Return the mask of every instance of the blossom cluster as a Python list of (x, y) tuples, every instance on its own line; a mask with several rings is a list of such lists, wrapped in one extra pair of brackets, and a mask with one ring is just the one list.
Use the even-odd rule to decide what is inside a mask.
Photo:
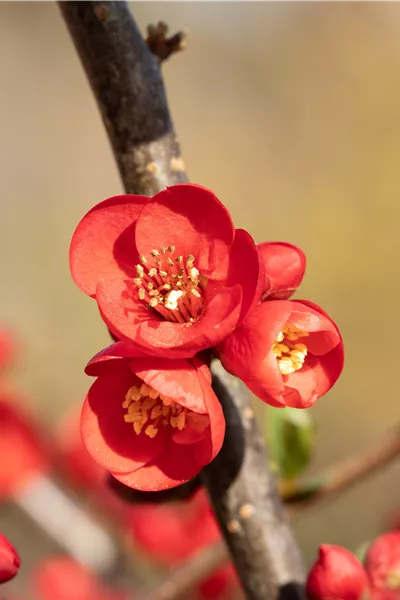
[(368, 549), (364, 561), (364, 565), (349, 551), (339, 546), (325, 545), (320, 547), (318, 559), (311, 569), (307, 581), (307, 595), (309, 600), (400, 600), (400, 531), (393, 531), (382, 535), (373, 542)]
[(302, 280), (305, 268), (305, 255), (299, 248), (287, 243), (265, 242), (257, 246), (248, 232), (235, 228), (228, 210), (211, 191), (198, 185), (180, 184), (165, 189), (151, 198), (135, 195), (124, 195), (110, 198), (97, 205), (84, 216), (73, 234), (70, 251), (70, 263), (73, 279), (80, 289), (96, 301), (101, 316), (116, 342), (97, 354), (88, 364), (85, 372), (97, 378), (85, 399), (81, 422), (84, 443), (94, 459), (126, 486), (145, 491), (168, 489), (188, 481), (216, 456), (223, 443), (225, 428), (223, 412), (211, 385), (209, 362), (212, 355), (218, 357), (227, 371), (243, 380), (250, 390), (263, 401), (273, 406), (307, 408), (328, 391), (338, 378), (343, 366), (343, 345), (338, 328), (321, 308), (309, 301), (289, 299)]

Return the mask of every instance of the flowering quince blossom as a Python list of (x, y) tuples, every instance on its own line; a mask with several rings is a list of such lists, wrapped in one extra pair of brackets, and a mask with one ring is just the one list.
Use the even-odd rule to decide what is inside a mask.
[(306, 585), (306, 592), (309, 600), (367, 600), (369, 597), (369, 582), (364, 568), (355, 556), (349, 551), (341, 547), (332, 545), (321, 545), (319, 551), (319, 555), (318, 559), (312, 567), (309, 573)]
[(343, 366), (343, 346), (340, 334), (335, 324), (321, 308), (309, 301), (288, 299), (304, 277), (305, 257), (301, 250), (289, 244), (279, 243), (264, 243), (257, 246), (264, 270), (264, 284), (259, 303), (253, 306), (239, 325), (215, 350), (226, 370), (242, 379), (251, 391), (262, 400), (273, 406), (303, 408), (309, 407), (332, 387), (339, 376)]
[(373, 542), (369, 548), (365, 560), (365, 566), (367, 570), (370, 581), (371, 587), (375, 592), (375, 597), (387, 598), (389, 600), (391, 597), (400, 599), (400, 531), (394, 531), (382, 535)]
[(16, 493), (28, 483), (31, 479), (47, 470), (49, 465), (46, 456), (46, 449), (41, 439), (36, 426), (31, 416), (22, 408), (24, 401), (14, 395), (0, 392), (0, 456), (8, 459), (0, 461), (0, 500), (9, 497)]
[(33, 585), (38, 598), (42, 600), (126, 600), (129, 595), (110, 590), (104, 582), (97, 578), (95, 574), (69, 557), (63, 556), (58, 556), (46, 559), (35, 566), (33, 577)]
[(124, 195), (110, 198), (97, 205), (84, 216), (73, 235), (70, 251), (70, 263), (73, 279), (83, 292), (96, 299), (102, 318), (111, 332), (120, 340), (132, 343), (146, 355), (167, 356), (171, 358), (190, 358), (200, 351), (215, 346), (225, 338), (244, 317), (259, 296), (263, 282), (259, 255), (251, 237), (245, 230), (235, 229), (228, 211), (212, 192), (198, 185), (180, 184), (165, 189), (152, 198), (136, 195)]
[(7, 538), (0, 533), (0, 583), (6, 582), (13, 578), (17, 574), (20, 567), (21, 562), (19, 557), (16, 551), (12, 545), (7, 539)]
[(211, 387), (211, 375), (207, 366), (200, 358), (171, 360), (153, 357), (135, 358), (135, 349), (121, 341), (103, 350), (90, 361), (86, 369), (87, 374), (98, 376), (90, 389), (82, 410), (81, 421), (82, 439), (91, 456), (117, 479), (129, 487), (145, 491), (163, 490), (177, 486), (191, 479), (216, 456), (222, 446), (225, 430), (225, 422), (221, 406)]

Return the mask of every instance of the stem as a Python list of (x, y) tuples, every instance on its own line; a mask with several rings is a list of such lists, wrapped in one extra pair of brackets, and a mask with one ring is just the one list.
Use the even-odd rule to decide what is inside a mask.
[[(126, 192), (151, 196), (166, 186), (187, 181), (167, 104), (162, 78), (156, 59), (151, 53), (141, 35), (125, 2), (60, 1), (59, 5), (81, 59), (99, 106), (119, 168)], [(214, 462), (206, 469), (204, 477), (213, 505), (247, 596), (251, 600), (266, 600), (301, 598), (304, 573), (297, 545), (285, 520), (283, 509), (269, 465), (259, 429), (252, 415), (249, 399), (237, 381), (226, 374), (220, 366), (214, 380), (214, 388), (224, 408), (227, 425), (227, 432), (223, 450)]]
[[(321, 485), (315, 487), (313, 493), (303, 495), (301, 487), (293, 491), (289, 500), (295, 502), (296, 496), (305, 498), (287, 507), (289, 517), (294, 518), (302, 515), (317, 504), (334, 497), (339, 493), (351, 487), (364, 478), (371, 475), (400, 455), (400, 425), (397, 425), (393, 430), (386, 433), (382, 439), (366, 450), (337, 464), (332, 466), (319, 476), (312, 479), (316, 482), (321, 481)], [(305, 483), (304, 488), (310, 488), (309, 484)]]
[(93, 2), (85, 1), (60, 1), (59, 5), (97, 101), (114, 153), (126, 192), (151, 196), (167, 186), (187, 181), (177, 140), (168, 108), (164, 86), (157, 59), (150, 52), (133, 18), (127, 3), (122, 1)]

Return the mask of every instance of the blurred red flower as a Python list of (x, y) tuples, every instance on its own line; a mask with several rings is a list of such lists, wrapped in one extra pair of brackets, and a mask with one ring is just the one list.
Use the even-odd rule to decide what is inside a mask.
[(36, 565), (33, 575), (33, 582), (35, 591), (41, 600), (125, 600), (129, 595), (110, 590), (104, 582), (99, 580), (93, 573), (78, 563), (67, 557), (61, 556), (59, 557), (51, 557)]
[(11, 332), (1, 327), (0, 332), (0, 370), (4, 369), (4, 368), (9, 366), (13, 359), (15, 355), (16, 347), (14, 337)]
[(19, 398), (0, 392), (0, 456), (4, 458), (0, 462), (0, 499), (10, 496), (26, 485), (30, 478), (47, 470), (48, 466), (46, 455), (46, 450), (38, 432), (38, 428), (32, 418), (22, 407), (23, 401)]
[(248, 311), (264, 286), (260, 272), (259, 255), (251, 236), (243, 230), (235, 230), (228, 211), (212, 192), (198, 185), (182, 184), (167, 188), (151, 198), (134, 195), (127, 195), (110, 198), (97, 205), (83, 217), (73, 236), (70, 251), (71, 273), (77, 285), (87, 294), (96, 298), (103, 320), (118, 339), (132, 342), (146, 354), (185, 358), (194, 356), (198, 351), (215, 346), (227, 336)]
[(321, 545), (319, 551), (319, 557), (312, 567), (309, 573), (306, 585), (307, 596), (309, 600), (363, 600), (368, 598), (368, 591), (369, 587), (367, 575), (364, 568), (354, 555), (349, 551), (341, 547), (332, 545)]
[(0, 533), (0, 583), (3, 583), (15, 577), (20, 567), (21, 562), (19, 556), (16, 551), (12, 545), (5, 536)]
[(132, 358), (132, 348), (120, 342), (110, 346), (95, 356), (86, 368), (87, 373), (98, 377), (90, 389), (82, 410), (81, 421), (82, 438), (87, 449), (94, 459), (117, 479), (129, 487), (145, 491), (163, 490), (177, 486), (191, 479), (216, 456), (222, 445), (225, 429), (225, 422), (221, 406), (211, 387), (211, 374), (206, 364), (198, 358), (169, 360), (161, 358)]
[[(156, 560), (163, 566), (174, 567), (198, 550), (219, 540), (221, 536), (204, 489), (200, 489), (191, 499), (181, 502), (171, 502), (160, 504), (150, 504), (132, 505), (127, 521), (127, 525), (133, 534), (135, 545), (150, 557)], [(237, 579), (232, 564), (228, 563), (218, 569), (205, 581), (200, 585), (197, 591), (199, 598), (231, 598), (230, 594), (237, 585)]]
[(365, 560), (365, 564), (372, 588), (376, 591), (376, 596), (380, 596), (383, 600), (382, 592), (386, 593), (385, 598), (395, 594), (396, 598), (400, 598), (400, 531), (394, 531), (382, 535), (375, 540), (368, 549)]

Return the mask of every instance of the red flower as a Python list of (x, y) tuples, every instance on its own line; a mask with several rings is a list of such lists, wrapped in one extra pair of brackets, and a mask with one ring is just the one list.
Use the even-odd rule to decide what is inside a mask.
[(215, 350), (225, 368), (231, 373), (241, 378), (253, 393), (272, 406), (304, 408), (310, 406), (331, 388), (337, 379), (343, 367), (343, 344), (337, 327), (323, 310), (315, 304), (304, 300), (294, 301), (287, 300), (302, 280), (305, 267), (305, 255), (300, 249), (289, 244), (275, 242), (260, 244), (258, 248), (264, 274), (265, 285), (257, 305), (252, 307), (242, 322)]
[(309, 600), (364, 600), (363, 596), (367, 597), (368, 587), (368, 580), (367, 575), (362, 565), (351, 552), (338, 546), (330, 545), (321, 545), (319, 551), (319, 558), (311, 569), (307, 579), (306, 588), (307, 596)]
[(124, 484), (138, 490), (153, 491), (171, 488), (190, 480), (217, 455), (222, 445), (225, 429), (225, 422), (220, 404), (211, 387), (211, 375), (207, 366), (199, 358), (170, 360), (159, 358), (132, 358), (132, 348), (120, 342), (104, 350), (93, 358), (86, 370), (87, 374), (99, 376), (91, 388), (84, 404), (81, 420), (82, 437), (87, 449), (95, 460)]
[[(222, 537), (204, 490), (200, 489), (190, 500), (179, 502), (172, 502), (161, 504), (152, 504), (132, 505), (127, 523), (133, 534), (135, 545), (150, 557), (157, 560), (163, 566), (174, 567), (202, 548), (216, 542)], [(233, 587), (237, 585), (236, 575), (231, 564), (227, 563), (218, 569), (205, 581), (200, 584), (198, 591), (198, 598), (229, 598)]]
[(4, 329), (0, 329), (0, 368), (1, 370), (8, 367), (14, 357), (15, 353), (15, 342), (13, 337), (10, 332)]
[(315, 401), (329, 390), (338, 378), (343, 366), (343, 347), (340, 334), (336, 326), (318, 306), (306, 301), (277, 300), (264, 302), (251, 311), (244, 321), (219, 347), (217, 351), (223, 365), (231, 373), (241, 378), (253, 393), (272, 406), (304, 408), (311, 406)]
[(194, 356), (198, 351), (214, 346), (231, 332), (240, 319), (244, 317), (263, 287), (257, 250), (251, 236), (243, 230), (235, 230), (227, 210), (212, 192), (198, 185), (180, 184), (168, 188), (151, 198), (133, 195), (113, 197), (97, 205), (82, 219), (73, 236), (70, 252), (71, 273), (76, 283), (86, 294), (96, 298), (103, 319), (110, 330), (118, 339), (132, 342), (146, 354), (185, 358)]
[(128, 596), (112, 591), (90, 571), (75, 561), (67, 557), (59, 556), (61, 557), (49, 558), (36, 566), (34, 574), (34, 587), (38, 597), (42, 600), (122, 600)]
[(48, 465), (44, 446), (37, 432), (37, 428), (29, 415), (19, 407), (20, 402), (14, 397), (0, 396), (0, 456), (8, 458), (0, 461), (0, 498), (8, 497), (23, 487), (30, 478), (47, 469)]
[(10, 542), (0, 533), (0, 583), (3, 583), (15, 577), (20, 567), (21, 562), (19, 557), (16, 551)]
[(400, 598), (400, 531), (393, 531), (380, 536), (370, 547), (366, 555), (365, 564), (370, 580), (372, 587), (377, 590), (391, 592), (397, 592), (397, 597)]

